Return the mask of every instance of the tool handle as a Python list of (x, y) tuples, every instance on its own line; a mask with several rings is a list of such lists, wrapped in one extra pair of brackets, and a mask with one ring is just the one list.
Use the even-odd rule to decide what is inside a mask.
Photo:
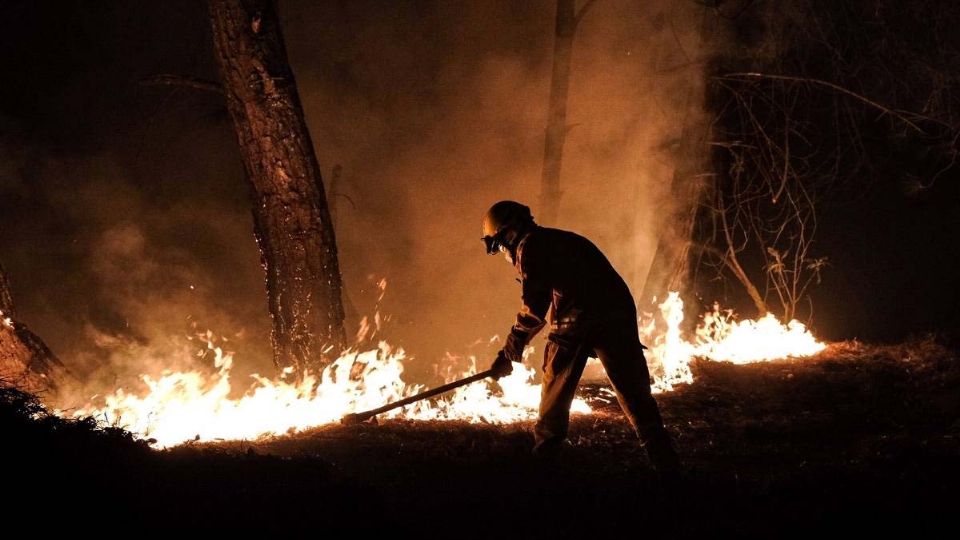
[(420, 393), (383, 406), (378, 408), (349, 415), (344, 417), (345, 423), (352, 423), (361, 422), (367, 419), (385, 412), (425, 399), (444, 393), (457, 388), (477, 381), (495, 375), (495, 370), (490, 369), (470, 376)]

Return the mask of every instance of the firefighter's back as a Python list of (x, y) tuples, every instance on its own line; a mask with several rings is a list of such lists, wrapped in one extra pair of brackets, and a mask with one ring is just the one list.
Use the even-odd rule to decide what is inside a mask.
[(625, 282), (606, 257), (589, 239), (572, 232), (553, 228), (537, 227), (524, 242), (520, 259), (527, 260), (538, 268), (545, 280), (553, 290), (554, 317), (556, 321), (580, 319), (600, 321), (612, 318), (635, 318), (636, 312), (634, 300)]

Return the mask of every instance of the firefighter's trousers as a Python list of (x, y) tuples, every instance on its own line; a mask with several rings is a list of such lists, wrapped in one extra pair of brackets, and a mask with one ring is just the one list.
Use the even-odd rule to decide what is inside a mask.
[(665, 430), (658, 406), (651, 394), (649, 374), (635, 321), (628, 320), (614, 324), (605, 324), (594, 330), (576, 333), (550, 333), (544, 355), (543, 378), (539, 418), (534, 431), (537, 448), (559, 442), (567, 436), (570, 407), (589, 355), (594, 351), (607, 373), (626, 417), (635, 430), (643, 445), (669, 443), (669, 436)]

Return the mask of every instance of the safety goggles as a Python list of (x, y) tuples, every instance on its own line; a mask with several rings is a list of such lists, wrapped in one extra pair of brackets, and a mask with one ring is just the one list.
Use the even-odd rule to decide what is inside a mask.
[(507, 249), (502, 242), (501, 232), (494, 235), (483, 236), (482, 239), (485, 245), (487, 254), (494, 254), (498, 252)]

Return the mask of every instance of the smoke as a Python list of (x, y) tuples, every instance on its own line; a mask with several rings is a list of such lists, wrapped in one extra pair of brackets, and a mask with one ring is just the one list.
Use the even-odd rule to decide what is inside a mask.
[[(341, 163), (344, 176), (338, 187), (356, 203), (356, 209), (339, 201), (337, 231), (348, 290), (367, 289), (366, 274), (371, 271), (388, 276), (391, 283), (384, 309), (394, 315), (393, 333), (416, 355), (431, 359), (480, 337), (506, 333), (518, 306), (519, 292), (512, 269), (499, 258), (485, 257), (480, 240), (480, 219), (490, 204), (502, 199), (519, 199), (537, 210), (552, 58), (555, 1), (513, 3), (476, 2), (396, 5), (377, 10), (365, 3), (321, 4), (286, 3), (282, 12), (288, 48), (324, 170)], [(568, 116), (570, 127), (564, 154), (562, 182), (563, 197), (559, 222), (544, 224), (574, 230), (594, 239), (638, 294), (643, 285), (664, 215), (679, 135), (691, 103), (699, 104), (701, 62), (696, 48), (701, 14), (697, 6), (664, 1), (642, 3), (613, 0), (597, 3), (581, 22), (574, 46)]]
[[(90, 15), (77, 5), (78, 26), (106, 37), (94, 41), (84, 32), (65, 31), (67, 46), (107, 55), (111, 63), (84, 57), (70, 70), (48, 68), (66, 80), (62, 94), (36, 97), (36, 111), (62, 111), (62, 116), (9, 112), (11, 129), (24, 136), (5, 141), (0, 159), (0, 254), (11, 276), (21, 315), (77, 373), (103, 387), (122, 383), (134, 374), (197, 362), (188, 352), (201, 348), (187, 338), (210, 327), (228, 341), (240, 365), (251, 371), (269, 371), (269, 320), (244, 181), (232, 129), (215, 95), (138, 87), (135, 81), (165, 71), (216, 79), (203, 7), (187, 2), (114, 8)], [(512, 269), (500, 258), (486, 257), (480, 241), (480, 219), (489, 205), (501, 199), (518, 199), (537, 209), (552, 53), (555, 2), (281, 2), (284, 34), (328, 190), (334, 164), (343, 166), (336, 192), (338, 245), (349, 300), (358, 315), (371, 313), (379, 293), (376, 283), (385, 276), (390, 284), (380, 310), (391, 317), (382, 334), (415, 356), (413, 373), (428, 374), (437, 359), (509, 329), (520, 298)], [(598, 243), (638, 295), (656, 245), (659, 224), (669, 210), (667, 196), (680, 132), (690, 104), (698, 102), (702, 64), (696, 45), (701, 12), (696, 3), (605, 0), (596, 3), (580, 24), (574, 48), (561, 188), (564, 193), (558, 223), (544, 223), (580, 232)], [(146, 39), (152, 47), (132, 47)]]
[[(269, 370), (269, 348), (263, 334), (269, 320), (253, 300), (256, 294), (246, 292), (263, 288), (255, 246), (251, 245), (248, 216), (215, 197), (156, 198), (145, 192), (114, 159), (97, 157), (77, 159), (52, 159), (31, 166), (33, 184), (17, 197), (11, 196), (5, 203), (41, 206), (43, 211), (27, 215), (3, 230), (9, 247), (3, 255), (18, 266), (32, 271), (12, 274), (14, 299), (28, 321), (86, 386), (74, 391), (88, 394), (119, 386), (129, 387), (140, 373), (157, 374), (163, 370), (193, 368), (209, 363), (193, 356), (200, 347), (194, 337), (210, 328), (222, 333), (218, 340), (243, 351), (252, 371)], [(7, 176), (3, 192), (16, 196), (15, 176)]]

